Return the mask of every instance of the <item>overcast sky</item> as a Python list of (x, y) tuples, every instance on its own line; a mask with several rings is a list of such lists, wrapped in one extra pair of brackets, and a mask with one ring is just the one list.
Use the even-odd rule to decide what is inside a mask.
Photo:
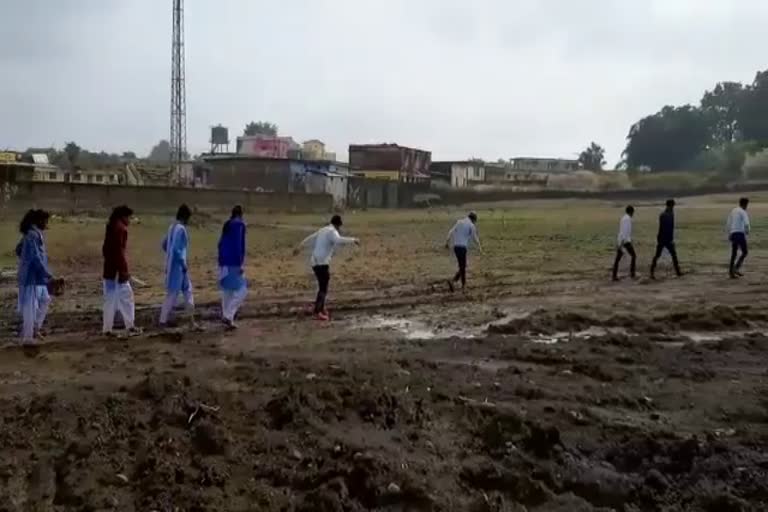
[[(318, 137), (345, 159), (349, 143), (394, 142), (433, 150), (433, 159), (495, 158), (519, 156), (572, 157), (593, 139), (606, 147), (611, 167), (619, 158), (630, 124), (668, 104), (696, 103), (704, 90), (723, 80), (751, 82), (757, 70), (768, 68), (765, 56), (768, 0), (186, 0), (186, 54), (189, 151), (195, 153), (206, 150), (211, 124), (229, 125), (233, 139), (249, 120), (270, 120), (298, 141)], [(169, 134), (171, 0), (0, 0), (0, 147), (61, 146), (70, 139), (91, 150), (149, 152), (152, 145)]]

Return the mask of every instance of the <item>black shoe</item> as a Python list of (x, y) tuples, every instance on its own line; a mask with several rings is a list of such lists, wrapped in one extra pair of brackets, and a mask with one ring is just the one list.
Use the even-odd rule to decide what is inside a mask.
[(649, 277), (650, 279), (655, 281), (656, 279), (655, 274), (653, 273), (651, 273)]
[(613, 276), (612, 279), (613, 282), (618, 282), (619, 280), (620, 279), (616, 276)]
[(729, 275), (730, 279), (738, 279), (739, 276), (734, 272), (730, 272)]
[(738, 277), (744, 277), (744, 274), (738, 270), (733, 273)]
[(454, 293), (455, 289), (453, 281), (449, 280), (447, 282), (450, 292)]

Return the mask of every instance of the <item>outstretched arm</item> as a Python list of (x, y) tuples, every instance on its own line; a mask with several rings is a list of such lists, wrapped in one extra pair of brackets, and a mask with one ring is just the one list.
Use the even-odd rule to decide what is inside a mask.
[(453, 237), (456, 228), (456, 224), (454, 224), (454, 226), (449, 230), (445, 243), (445, 247), (448, 248)]
[(302, 249), (314, 243), (318, 236), (319, 232), (318, 230), (312, 234), (308, 236), (299, 243), (295, 248), (293, 252), (294, 255), (298, 255)]
[(344, 237), (339, 234), (336, 230), (333, 238), (335, 245), (353, 245), (351, 244), (359, 245), (359, 241), (357, 238), (349, 237)]

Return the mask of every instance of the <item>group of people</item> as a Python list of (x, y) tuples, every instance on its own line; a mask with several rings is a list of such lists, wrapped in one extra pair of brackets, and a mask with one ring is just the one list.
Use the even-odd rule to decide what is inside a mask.
[[(18, 311), (22, 322), (21, 334), (22, 342), (29, 343), (42, 336), (42, 328), (51, 299), (48, 287), (54, 276), (49, 268), (44, 235), (50, 215), (42, 210), (29, 210), (20, 223), (21, 240), (17, 246), (18, 266)], [(113, 209), (106, 226), (102, 249), (103, 263), (103, 309), (102, 330), (105, 335), (113, 335), (116, 315), (120, 313), (127, 335), (133, 335), (142, 332), (135, 324), (135, 304), (132, 282), (144, 283), (130, 274), (127, 253), (129, 228), (134, 212), (129, 206), (122, 205)], [(246, 229), (242, 207), (235, 205), (229, 219), (224, 223), (218, 244), (219, 285), (221, 293), (221, 318), (227, 329), (236, 329), (235, 318), (247, 295), (248, 286), (244, 270), (246, 251)], [(190, 238), (187, 226), (193, 213), (187, 205), (181, 205), (161, 244), (165, 257), (164, 284), (166, 295), (160, 310), (159, 323), (162, 328), (167, 326), (177, 305), (181, 302), (194, 322), (194, 294), (188, 266), (188, 254)], [(294, 250), (295, 256), (305, 249), (311, 250), (310, 263), (317, 282), (318, 289), (313, 308), (313, 316), (318, 320), (327, 322), (330, 318), (326, 304), (331, 275), (330, 264), (336, 248), (345, 245), (359, 245), (359, 239), (340, 235), (343, 222), (340, 215), (333, 215), (329, 224), (303, 239)], [(477, 215), (472, 211), (467, 217), (456, 222), (448, 235), (445, 246), (452, 248), (457, 260), (458, 270), (449, 285), (453, 291), (455, 282), (466, 286), (467, 253), (472, 242), (482, 250), (476, 227)]]
[[(726, 231), (731, 247), (731, 255), (729, 265), (729, 275), (732, 280), (742, 277), (741, 268), (748, 254), (747, 238), (750, 231), (750, 220), (747, 211), (749, 203), (749, 198), (740, 198), (738, 206), (731, 211), (726, 221)], [(674, 214), (675, 202), (672, 198), (666, 201), (666, 207), (659, 217), (656, 250), (650, 266), (650, 278), (655, 280), (655, 273), (658, 261), (665, 250), (670, 254), (675, 272), (678, 277), (683, 275), (679, 262), (675, 242), (675, 219)], [(618, 281), (619, 266), (625, 252), (630, 256), (630, 276), (636, 279), (636, 254), (632, 239), (633, 217), (636, 210), (631, 205), (626, 207), (625, 214), (620, 221), (619, 232), (617, 240), (617, 246), (612, 273), (613, 280)]]
[[(21, 337), (23, 342), (32, 342), (40, 336), (51, 298), (49, 287), (54, 277), (49, 267), (44, 235), (50, 216), (45, 210), (29, 210), (20, 223), (21, 240), (16, 249), (18, 260), (18, 312), (22, 319)], [(135, 324), (135, 303), (131, 281), (145, 284), (130, 275), (127, 255), (128, 231), (134, 212), (127, 205), (115, 207), (107, 223), (102, 250), (103, 260), (103, 334), (113, 335), (114, 322), (118, 311), (128, 335), (141, 333)], [(246, 251), (246, 227), (241, 206), (234, 206), (230, 217), (223, 225), (218, 244), (219, 285), (221, 293), (221, 319), (227, 329), (236, 329), (236, 316), (247, 295), (248, 286), (244, 270)], [(159, 326), (167, 327), (180, 298), (194, 324), (194, 296), (188, 268), (189, 233), (187, 227), (193, 213), (187, 205), (181, 205), (161, 244), (165, 257), (164, 283), (166, 294), (159, 315)], [(294, 256), (307, 247), (311, 252), (310, 263), (317, 282), (318, 289), (313, 308), (314, 318), (323, 321), (329, 320), (326, 302), (331, 276), (330, 267), (335, 248), (346, 245), (360, 245), (359, 239), (341, 236), (342, 217), (334, 214), (329, 224), (302, 240), (294, 250)], [(449, 231), (445, 246), (453, 249), (458, 269), (448, 284), (453, 292), (457, 283), (466, 288), (468, 251), (473, 244), (482, 252), (477, 226), (478, 216), (471, 211), (465, 218), (459, 219)], [(747, 242), (750, 226), (747, 210), (749, 200), (743, 197), (728, 217), (727, 230), (732, 247), (729, 271), (731, 279), (742, 275), (740, 270), (748, 253)], [(676, 275), (682, 276), (675, 244), (675, 201), (670, 198), (659, 218), (656, 250), (650, 268), (650, 277), (654, 279), (657, 262), (665, 250), (670, 254)], [(630, 256), (630, 275), (636, 277), (636, 254), (632, 239), (634, 206), (627, 206), (620, 223), (612, 276), (617, 281), (619, 266), (625, 252)]]
[[(17, 311), (21, 319), (21, 343), (31, 343), (42, 337), (42, 329), (51, 299), (49, 288), (54, 278), (49, 267), (44, 232), (47, 228), (50, 215), (43, 210), (28, 210), (20, 224), (21, 239), (16, 248), (18, 260), (18, 300)], [(144, 283), (130, 275), (127, 253), (129, 227), (134, 213), (128, 206), (122, 205), (113, 209), (106, 226), (102, 249), (103, 263), (103, 317), (102, 330), (105, 335), (113, 335), (116, 315), (120, 313), (127, 335), (133, 335), (142, 332), (135, 324), (135, 304), (132, 282)], [(221, 293), (221, 318), (227, 329), (236, 329), (235, 318), (247, 295), (248, 288), (244, 270), (246, 250), (246, 227), (241, 206), (235, 206), (229, 219), (224, 223), (218, 244), (219, 285)], [(179, 302), (188, 310), (194, 324), (194, 295), (188, 267), (189, 233), (187, 227), (193, 211), (186, 205), (181, 205), (161, 244), (165, 259), (164, 284), (166, 295), (160, 310), (159, 325), (165, 328), (172, 320), (172, 315)], [(334, 214), (330, 223), (302, 241), (294, 252), (299, 253), (303, 247), (311, 247), (311, 264), (318, 283), (318, 290), (313, 311), (317, 320), (329, 320), (326, 302), (330, 277), (330, 264), (335, 248), (342, 245), (359, 244), (359, 239), (340, 236), (342, 218)]]

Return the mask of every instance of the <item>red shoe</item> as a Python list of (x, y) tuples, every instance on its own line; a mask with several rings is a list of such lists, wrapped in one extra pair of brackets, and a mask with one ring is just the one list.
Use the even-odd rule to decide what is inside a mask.
[(321, 312), (314, 315), (315, 320), (323, 322), (327, 322), (331, 320), (327, 313), (323, 312)]

